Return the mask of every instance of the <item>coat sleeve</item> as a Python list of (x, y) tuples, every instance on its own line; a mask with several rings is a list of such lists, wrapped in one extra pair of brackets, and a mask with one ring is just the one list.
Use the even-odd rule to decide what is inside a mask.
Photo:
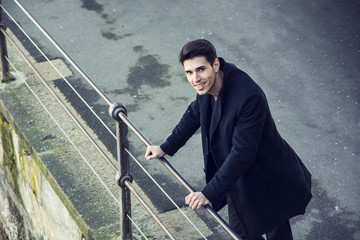
[(215, 175), (204, 188), (202, 192), (209, 200), (210, 202), (215, 203), (219, 201), (234, 185), (237, 181), (252, 164), (256, 157), (267, 113), (267, 103), (264, 94), (255, 94), (247, 98), (237, 111), (237, 118), (232, 135), (232, 145), (229, 153), (224, 162)]
[(160, 147), (167, 155), (173, 156), (188, 140), (200, 127), (200, 121), (199, 108), (198, 99), (189, 105), (186, 111), (183, 115), (180, 121), (174, 129), (171, 135), (167, 139)]

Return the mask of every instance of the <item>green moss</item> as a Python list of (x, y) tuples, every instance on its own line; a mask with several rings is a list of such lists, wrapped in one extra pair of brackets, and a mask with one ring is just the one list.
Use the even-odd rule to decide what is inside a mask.
[(20, 193), (18, 179), (18, 167), (16, 164), (16, 157), (13, 144), (12, 139), (11, 129), (8, 122), (6, 120), (2, 114), (0, 114), (0, 124), (1, 140), (3, 149), (4, 169), (6, 174), (9, 179), (12, 186), (19, 200), (21, 200), (22, 199)]
[(24, 156), (22, 155), (19, 156), (21, 169), (22, 170), (23, 176), (24, 182), (26, 178), (25, 167), (25, 163)]
[(68, 150), (70, 148), (67, 146), (59, 146), (57, 147), (53, 147), (51, 150), (56, 158), (61, 158), (59, 157), (63, 156), (64, 152)]
[(35, 177), (34, 172), (31, 172), (31, 176), (32, 184), (33, 193), (34, 193), (36, 197), (38, 197), (38, 193), (36, 181)]

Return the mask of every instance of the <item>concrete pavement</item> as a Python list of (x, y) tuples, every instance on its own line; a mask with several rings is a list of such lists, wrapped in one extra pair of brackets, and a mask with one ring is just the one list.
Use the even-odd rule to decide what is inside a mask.
[[(313, 175), (313, 189), (314, 197), (305, 216), (293, 219), (295, 239), (360, 239), (360, 205), (357, 200), (360, 190), (358, 173), (360, 169), (359, 160), (360, 138), (359, 90), (360, 48), (360, 2), (355, 0), (343, 2), (315, 1), (253, 1), (249, 2), (231, 1), (222, 2), (214, 1), (137, 1), (121, 2), (108, 0), (88, 1), (39, 1), (31, 0), (23, 3), (26, 8), (113, 101), (125, 103), (129, 110), (129, 117), (152, 143), (159, 145), (175, 125), (188, 105), (195, 96), (195, 92), (187, 84), (181, 67), (177, 62), (177, 55), (181, 47), (189, 40), (204, 37), (212, 41), (217, 48), (218, 54), (247, 72), (264, 89), (281, 135), (293, 146)], [(175, 157), (169, 159), (174, 166), (195, 188), (200, 190), (204, 185), (200, 138), (198, 133)], [(183, 204), (183, 198), (186, 193), (158, 162), (146, 162), (143, 157), (145, 147), (131, 134), (131, 150), (179, 204)], [(114, 141), (72, 94), (62, 81), (56, 79), (55, 83), (112, 153), (114, 153)], [(57, 51), (39, 33), (11, 1), (3, 3), (27, 31), (51, 58), (59, 57)], [(113, 128), (113, 123), (107, 114), (107, 107), (81, 78), (75, 75), (69, 79), (107, 124)], [(172, 210), (172, 205), (148, 183), (148, 179), (134, 165), (134, 175), (160, 211)], [(29, 44), (25, 44), (35, 57), (42, 58)]]

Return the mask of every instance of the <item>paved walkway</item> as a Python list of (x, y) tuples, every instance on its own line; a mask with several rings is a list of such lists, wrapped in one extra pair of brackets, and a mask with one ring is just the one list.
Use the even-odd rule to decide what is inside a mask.
[[(358, 202), (360, 162), (359, 142), (360, 130), (359, 104), (360, 48), (360, 2), (353, 0), (344, 2), (283, 0), (242, 2), (238, 1), (140, 1), (122, 2), (106, 0), (88, 1), (38, 1), (30, 0), (22, 3), (68, 53), (114, 102), (122, 102), (128, 107), (130, 118), (152, 143), (159, 144), (170, 132), (196, 94), (187, 84), (181, 67), (177, 62), (177, 54), (185, 42), (192, 39), (204, 37), (212, 41), (217, 48), (218, 54), (247, 72), (264, 89), (281, 135), (293, 146), (313, 175), (313, 189), (314, 197), (305, 216), (293, 219), (295, 239), (360, 239), (360, 206)], [(200, 138), (198, 133), (177, 155), (169, 160), (175, 167), (199, 191), (204, 185), (202, 166)], [(178, 203), (182, 205), (185, 192), (158, 162), (145, 162), (143, 155), (146, 148), (131, 134), (131, 149), (144, 165), (174, 197)], [(61, 81), (56, 80), (55, 84), (67, 97), (77, 111), (88, 123), (112, 153), (115, 149), (113, 140), (96, 122)], [(75, 74), (70, 80), (104, 120), (113, 128), (112, 120), (107, 116), (107, 107), (82, 79)], [(13, 3), (9, 1), (3, 4), (18, 18), (21, 24), (53, 59), (60, 55), (33, 27)], [(173, 208), (153, 187), (148, 185), (149, 180), (134, 165), (134, 175), (159, 210), (165, 211)], [(40, 55), (26, 44), (35, 57)]]

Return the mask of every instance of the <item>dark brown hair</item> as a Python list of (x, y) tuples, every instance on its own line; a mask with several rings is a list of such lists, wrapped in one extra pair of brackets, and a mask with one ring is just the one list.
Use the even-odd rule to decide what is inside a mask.
[(209, 63), (212, 65), (217, 57), (216, 50), (212, 43), (211, 44), (208, 40), (202, 39), (199, 39), (191, 41), (184, 45), (180, 52), (179, 57), (179, 62), (183, 65), (184, 61), (195, 57), (204, 56)]

